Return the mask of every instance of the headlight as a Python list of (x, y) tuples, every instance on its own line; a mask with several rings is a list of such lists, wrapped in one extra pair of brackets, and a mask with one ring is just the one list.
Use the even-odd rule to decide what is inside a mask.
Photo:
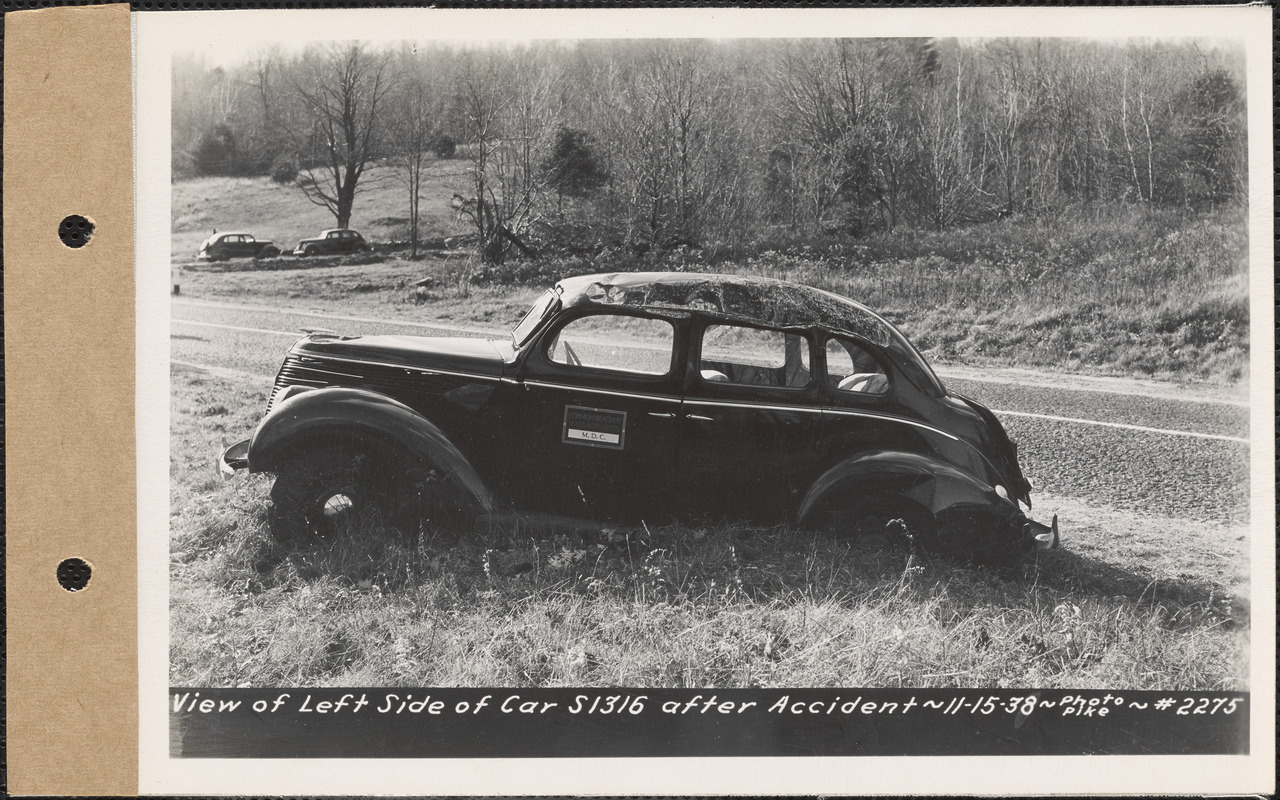
[(994, 488), (995, 493), (1002, 499), (1006, 500), (1010, 499), (1007, 490), (1001, 485), (996, 485)]

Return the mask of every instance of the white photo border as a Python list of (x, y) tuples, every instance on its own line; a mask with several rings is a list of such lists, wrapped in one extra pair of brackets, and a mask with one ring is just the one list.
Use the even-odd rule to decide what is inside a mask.
[[(461, 10), (344, 9), (134, 13), (137, 327), (140, 791), (149, 794), (415, 794), (894, 794), (1230, 794), (1274, 792), (1275, 586), (1273, 148), (1272, 9), (1257, 5), (1232, 7), (807, 9)], [(171, 759), (169, 754), (168, 529), (169, 433), (170, 68), (172, 52), (296, 41), (503, 40), (594, 38), (744, 38), (777, 37), (1169, 37), (1238, 39), (1247, 50), (1250, 184), (1251, 566), (1251, 727), (1249, 756), (706, 758), (431, 759), (429, 763), (410, 759)]]

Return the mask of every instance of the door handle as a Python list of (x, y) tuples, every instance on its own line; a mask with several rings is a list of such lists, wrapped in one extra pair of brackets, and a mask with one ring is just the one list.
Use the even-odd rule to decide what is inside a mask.
[(686, 417), (691, 420), (708, 421), (716, 421), (715, 418), (696, 414), (687, 414)]
[(669, 419), (674, 418), (676, 415), (670, 412), (648, 412), (649, 416), (658, 418)]

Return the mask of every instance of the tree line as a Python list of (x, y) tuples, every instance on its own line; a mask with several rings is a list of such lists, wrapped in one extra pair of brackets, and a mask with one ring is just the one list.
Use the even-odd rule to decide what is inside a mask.
[(339, 228), (347, 225), (368, 169), (401, 179), (414, 249), (426, 170), (439, 158), (457, 158), (467, 188), (451, 197), (455, 211), (473, 227), (483, 259), (496, 263), (511, 255), (617, 246), (641, 250), (757, 240), (767, 236), (858, 235), (905, 226), (931, 229), (1106, 203), (1131, 202), (1198, 209), (1245, 201), (1247, 176), (1243, 56), (1231, 47), (1199, 41), (831, 39), (823, 40), (660, 40), (556, 42), (478, 48), (425, 42), (381, 50), (357, 43), (326, 44), (293, 55), (270, 50), (237, 67), (210, 67), (197, 59), (175, 60), (173, 72), (173, 175), (271, 175), (332, 212)]

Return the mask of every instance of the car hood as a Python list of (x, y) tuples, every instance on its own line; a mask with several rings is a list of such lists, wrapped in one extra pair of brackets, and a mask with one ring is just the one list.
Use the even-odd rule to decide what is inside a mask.
[(456, 337), (431, 337), (380, 335), (338, 339), (303, 339), (294, 346), (293, 353), (304, 356), (327, 357), (380, 365), (401, 366), (429, 370), (433, 369), (489, 377), (501, 377), (505, 363), (498, 343), (487, 339)]

